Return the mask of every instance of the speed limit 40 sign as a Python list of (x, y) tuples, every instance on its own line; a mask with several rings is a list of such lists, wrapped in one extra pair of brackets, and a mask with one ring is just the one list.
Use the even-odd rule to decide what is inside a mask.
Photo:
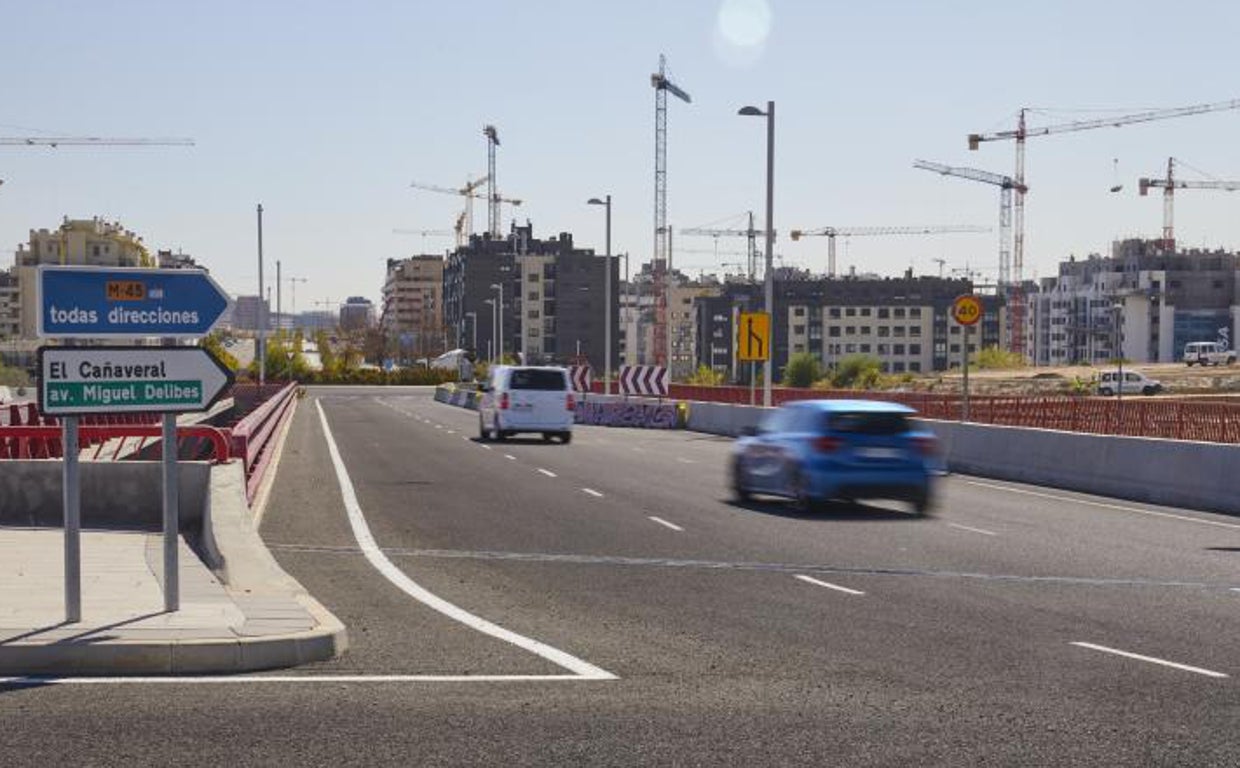
[(952, 318), (961, 326), (972, 326), (978, 323), (982, 314), (982, 306), (980, 298), (975, 295), (962, 295), (955, 299), (952, 306)]

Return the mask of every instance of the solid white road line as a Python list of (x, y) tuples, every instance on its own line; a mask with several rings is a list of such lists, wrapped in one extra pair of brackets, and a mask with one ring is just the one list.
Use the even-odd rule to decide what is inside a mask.
[(558, 476), (555, 473), (548, 470), (539, 467), (537, 471), (549, 477), (554, 478)]
[(681, 527), (656, 516), (650, 516), (647, 518), (656, 523), (675, 531), (682, 531), (685, 530)]
[(602, 498), (603, 494), (597, 491), (590, 488), (582, 488), (583, 492), (584, 492), (595, 497)]
[(997, 536), (998, 534), (994, 532), (955, 523), (948, 522), (946, 524), (950, 527), (956, 528), (962, 530), (973, 532), (989, 536)]
[(864, 595), (864, 592), (848, 588), (803, 575), (795, 575), (795, 578), (808, 583), (838, 591), (852, 595)]
[(511, 631), (468, 612), (428, 591), (416, 583), (386, 557), (373, 537), (358, 502), (355, 490), (342, 459), (321, 404), (316, 401), (322, 426), (343, 499), (351, 529), (362, 552), (371, 565), (396, 586), (423, 604), (482, 633), (510, 643), (550, 661), (580, 676), (595, 680), (611, 680), (617, 677), (598, 667), (558, 649)]
[(693, 464), (697, 462), (687, 459), (681, 457), (677, 457), (677, 461), (681, 463), (688, 464)]
[(1124, 651), (1108, 647), (1085, 642), (1072, 641), (1071, 645), (1156, 664), (1215, 678), (1228, 678), (1227, 674), (1147, 656)]
[(395, 683), (444, 682), (461, 683), (482, 682), (577, 681), (591, 681), (597, 679), (581, 675), (566, 675), (252, 675), (165, 677), (55, 677), (28, 676), (24, 677), (0, 677), (0, 685), (45, 685), (50, 684), (69, 685), (183, 684), (192, 685), (279, 683)]
[(1173, 519), (1186, 522), (1232, 529), (1240, 530), (1240, 524), (1227, 523), (1181, 515), (1144, 509), (1122, 505), (1099, 502), (1072, 497), (1014, 488), (1009, 486), (977, 481), (965, 480), (966, 484), (1006, 491), (1012, 493), (1044, 498), (1115, 510)]

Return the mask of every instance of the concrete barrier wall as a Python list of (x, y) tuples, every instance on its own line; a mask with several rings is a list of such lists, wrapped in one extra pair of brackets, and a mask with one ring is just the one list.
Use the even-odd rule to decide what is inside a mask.
[[(162, 468), (160, 462), (82, 462), (80, 466), (81, 478), (81, 513), (83, 527), (122, 529), (157, 529), (162, 527)], [(0, 524), (35, 527), (60, 527), (63, 523), (62, 461), (54, 460), (13, 460), (0, 463)], [(201, 528), (210, 466), (207, 462), (181, 462), (179, 476), (179, 498), (181, 531), (195, 533)]]

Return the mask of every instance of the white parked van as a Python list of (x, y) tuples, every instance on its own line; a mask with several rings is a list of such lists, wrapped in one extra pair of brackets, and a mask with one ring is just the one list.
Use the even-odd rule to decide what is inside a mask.
[(1121, 375), (1119, 371), (1105, 371), (1100, 374), (1098, 385), (1098, 394), (1105, 396), (1111, 396), (1118, 393), (1129, 394), (1154, 395), (1163, 391), (1163, 386), (1159, 381), (1149, 378), (1137, 371), (1123, 371), (1121, 385)]
[(488, 381), (480, 385), (479, 412), (479, 439), (505, 440), (510, 435), (521, 433), (541, 433), (545, 441), (556, 437), (565, 444), (570, 443), (575, 412), (575, 397), (570, 385), (567, 370), (559, 367), (531, 366), (493, 366)]
[(1182, 360), (1190, 367), (1195, 364), (1204, 365), (1233, 365), (1237, 360), (1236, 351), (1227, 349), (1219, 342), (1194, 342), (1186, 344)]

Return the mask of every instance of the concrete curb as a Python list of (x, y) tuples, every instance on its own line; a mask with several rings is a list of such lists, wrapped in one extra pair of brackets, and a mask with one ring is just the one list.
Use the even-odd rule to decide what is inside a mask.
[(203, 545), (208, 565), (222, 582), (225, 593), (246, 618), (240, 625), (222, 624), (197, 634), (217, 633), (216, 637), (179, 638), (177, 629), (152, 638), (124, 637), (124, 630), (95, 631), (78, 640), (47, 640), (34, 636), (0, 644), (0, 675), (51, 676), (226, 674), (295, 666), (330, 659), (345, 651), (348, 644), (345, 626), (278, 565), (254, 528), (245, 499), (245, 476), (239, 463), (212, 466), (203, 516)]

